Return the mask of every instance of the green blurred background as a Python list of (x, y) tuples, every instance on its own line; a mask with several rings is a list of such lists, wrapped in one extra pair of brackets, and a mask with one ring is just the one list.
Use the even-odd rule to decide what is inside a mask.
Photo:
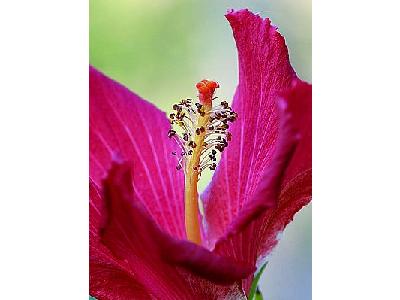
[[(156, 105), (165, 111), (169, 111), (172, 104), (178, 99), (196, 96), (194, 84), (205, 77), (217, 80), (221, 86), (218, 92), (218, 97), (231, 101), (237, 82), (237, 57), (235, 45), (229, 25), (224, 16), (228, 8), (248, 8), (264, 17), (269, 17), (286, 39), (292, 63), (300, 78), (311, 82), (311, 0), (273, 0), (267, 1), (205, 0), (201, 1), (183, 0), (90, 0), (90, 63), (94, 66)], [(260, 285), (265, 299), (276, 300), (311, 299), (311, 205), (299, 212), (283, 234), (279, 244), (270, 257), (268, 266), (260, 281)], [(205, 187), (211, 175), (202, 176), (201, 188)]]

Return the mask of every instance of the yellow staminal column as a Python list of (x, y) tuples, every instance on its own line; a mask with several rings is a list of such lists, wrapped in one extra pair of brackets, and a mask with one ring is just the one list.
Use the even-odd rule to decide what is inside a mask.
[[(179, 170), (184, 166), (185, 176), (185, 226), (187, 239), (197, 244), (201, 244), (201, 225), (199, 219), (198, 182), (201, 172), (205, 169), (215, 170), (216, 166), (216, 156), (217, 150), (222, 152), (227, 145), (231, 138), (230, 133), (226, 131), (229, 127), (228, 122), (233, 122), (236, 118), (236, 113), (231, 109), (226, 101), (222, 101), (220, 104), (213, 108), (212, 103), (215, 89), (220, 87), (217, 82), (206, 80), (201, 80), (196, 86), (198, 93), (199, 103), (193, 103), (191, 99), (184, 99), (173, 106), (175, 112), (170, 114), (170, 121), (172, 125), (176, 124), (178, 132), (171, 128), (168, 133), (169, 138), (175, 138), (182, 151), (180, 159), (176, 168)], [(178, 155), (174, 151), (172, 155)]]
[[(200, 165), (201, 153), (203, 148), (206, 131), (204, 130), (195, 136), (193, 147), (193, 153), (185, 168), (185, 223), (187, 239), (197, 244), (201, 244), (201, 240), (200, 227), (198, 215), (199, 210), (198, 207), (198, 194), (197, 185), (199, 177), (200, 169), (199, 170)], [(196, 128), (206, 128), (210, 118), (210, 112), (212, 107), (211, 100), (203, 104), (202, 108), (204, 113), (198, 117)]]

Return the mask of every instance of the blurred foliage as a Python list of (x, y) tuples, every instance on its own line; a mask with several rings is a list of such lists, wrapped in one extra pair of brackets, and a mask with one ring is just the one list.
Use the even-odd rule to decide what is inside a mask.
[(219, 94), (229, 101), (232, 97), (237, 81), (237, 54), (230, 27), (224, 16), (225, 12), (230, 8), (248, 8), (264, 17), (270, 17), (287, 39), (293, 65), (302, 78), (311, 81), (311, 26), (309, 5), (311, 0), (240, 1), (230, 0), (219, 1), (211, 0), (198, 1), (188, 0), (156, 0), (152, 1), (138, 0), (90, 0), (90, 63), (110, 76), (163, 109), (168, 110), (173, 102), (183, 97), (192, 97), (196, 95), (194, 85), (199, 79), (210, 78), (219, 81), (221, 86)]

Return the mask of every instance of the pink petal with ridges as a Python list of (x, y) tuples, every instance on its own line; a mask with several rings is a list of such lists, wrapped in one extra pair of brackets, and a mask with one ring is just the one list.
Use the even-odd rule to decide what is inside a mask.
[[(228, 228), (226, 234), (216, 242), (215, 252), (228, 256), (236, 260), (253, 264), (260, 263), (278, 242), (277, 236), (293, 218), (298, 211), (311, 200), (311, 153), (307, 152), (311, 150), (311, 92), (311, 86), (296, 79), (290, 89), (282, 95), (287, 105), (283, 114), (279, 119), (282, 128), (279, 132), (277, 144), (274, 155), (269, 166), (262, 176), (262, 180), (252, 198)], [(251, 275), (244, 283), (244, 287), (247, 292), (253, 279)]]
[[(239, 84), (232, 104), (239, 116), (237, 121), (231, 125), (232, 141), (224, 153), (220, 164), (211, 183), (202, 196), (205, 209), (206, 228), (210, 246), (215, 245), (215, 252), (228, 256), (236, 260), (253, 264), (263, 259), (277, 243), (276, 236), (292, 219), (295, 213), (310, 201), (311, 197), (311, 86), (298, 80), (290, 64), (286, 46), (283, 38), (270, 23), (268, 19), (263, 19), (246, 10), (230, 12), (226, 16), (232, 27), (239, 54)], [(279, 116), (277, 106), (279, 97), (284, 98), (286, 105), (286, 113)], [(252, 275), (242, 284), (247, 292), (251, 283)], [(278, 131), (279, 124), (287, 124), (291, 130)], [(294, 149), (292, 143), (294, 137), (301, 137)], [(288, 113), (291, 121), (285, 122)], [(287, 132), (297, 132), (296, 136)]]
[(228, 226), (235, 218), (252, 197), (261, 179), (262, 174), (271, 162), (276, 142), (278, 123), (276, 109), (276, 101), (278, 93), (288, 88), (295, 77), (295, 73), (290, 65), (286, 46), (283, 38), (270, 23), (269, 19), (264, 20), (245, 9), (237, 12), (229, 12), (226, 16), (232, 27), (238, 50), (239, 66), (239, 84), (233, 102), (233, 108), (238, 114), (238, 119), (231, 125), (232, 141), (224, 152), (220, 163), (211, 183), (202, 196), (204, 203), (207, 226), (207, 234), (211, 245), (224, 234)]
[(151, 104), (145, 101), (121, 85), (90, 67), (90, 176), (98, 186), (105, 175), (110, 166), (113, 158), (117, 158), (133, 161), (136, 172), (133, 180), (136, 197), (140, 200), (157, 223), (164, 230), (174, 236), (184, 238), (185, 234), (184, 223), (183, 176), (182, 172), (176, 172), (175, 168), (177, 163), (176, 157), (172, 156), (171, 151), (177, 151), (177, 145), (166, 136), (170, 125), (164, 113)]

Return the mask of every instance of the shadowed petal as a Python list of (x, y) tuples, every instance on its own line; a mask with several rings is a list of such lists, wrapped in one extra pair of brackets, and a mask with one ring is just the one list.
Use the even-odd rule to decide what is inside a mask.
[(141, 201), (158, 225), (172, 235), (181, 238), (185, 238), (183, 196), (183, 174), (175, 169), (177, 163), (176, 158), (171, 155), (171, 151), (177, 151), (177, 147), (167, 136), (170, 125), (164, 113), (151, 104), (145, 101), (121, 85), (94, 69), (90, 66), (90, 176), (95, 183), (100, 186), (102, 178), (106, 175), (106, 171), (110, 168), (112, 159), (116, 158), (133, 161), (135, 168), (135, 174), (133, 179), (135, 196)]
[(228, 226), (253, 197), (264, 172), (271, 162), (276, 143), (278, 125), (277, 114), (275, 105), (278, 93), (288, 88), (295, 77), (295, 73), (290, 65), (286, 46), (283, 38), (271, 24), (269, 19), (264, 20), (245, 9), (237, 12), (229, 12), (226, 16), (231, 25), (238, 50), (239, 68), (239, 84), (233, 102), (233, 108), (238, 114), (238, 120), (231, 125), (232, 141), (224, 152), (220, 163), (211, 183), (201, 197), (204, 203), (208, 238), (211, 246), (224, 234)]
[(131, 165), (125, 164), (114, 164), (104, 184), (105, 198), (107, 205), (107, 220), (103, 233), (103, 242), (119, 260), (125, 261), (136, 278), (154, 297), (162, 299), (217, 299), (219, 295), (225, 295), (238, 291), (238, 281), (252, 273), (254, 269), (215, 254), (199, 246), (184, 240), (177, 240), (162, 232), (154, 222), (139, 201), (135, 201), (135, 196), (133, 192), (131, 181)]
[[(311, 148), (311, 85), (295, 80), (291, 89), (282, 96), (286, 103), (284, 111), (279, 119), (280, 125), (279, 136), (274, 156), (268, 168), (263, 174), (260, 182), (252, 199), (230, 226), (226, 234), (216, 243), (215, 252), (252, 264), (260, 263), (278, 242), (277, 236), (293, 218), (298, 211), (311, 200), (311, 153), (307, 153)], [(244, 282), (245, 291), (249, 289), (252, 277)]]

